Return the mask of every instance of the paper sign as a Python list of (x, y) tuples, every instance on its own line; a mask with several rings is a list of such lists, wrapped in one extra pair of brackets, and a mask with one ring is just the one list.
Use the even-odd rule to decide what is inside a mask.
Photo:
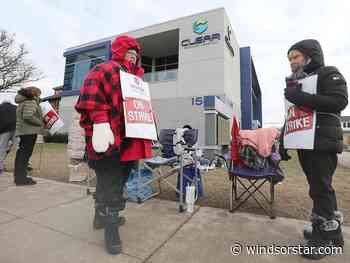
[(155, 123), (152, 110), (151, 99), (148, 84), (138, 77), (134, 75), (121, 71), (120, 72), (120, 76), (123, 101), (124, 114), (126, 137), (135, 138), (140, 138), (153, 140), (157, 140), (157, 135)]
[(47, 128), (52, 136), (54, 134), (65, 125), (60, 117), (53, 108), (49, 102), (41, 102), (40, 105), (43, 115), (44, 122), (46, 130)]
[[(287, 149), (313, 149), (314, 147), (315, 130), (316, 118), (316, 111), (313, 111), (305, 107), (299, 107), (291, 103), (287, 100), (285, 100), (286, 116), (285, 128), (284, 137), (284, 147)], [(302, 84), (302, 91), (312, 94), (316, 94), (317, 86), (317, 75), (313, 75), (311, 76), (297, 81)]]

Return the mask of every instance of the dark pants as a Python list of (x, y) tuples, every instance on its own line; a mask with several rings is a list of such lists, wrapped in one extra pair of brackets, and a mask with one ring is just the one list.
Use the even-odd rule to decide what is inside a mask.
[(135, 161), (127, 162), (121, 162), (117, 153), (116, 153), (111, 157), (105, 157), (104, 159), (96, 161), (89, 161), (90, 166), (95, 172), (97, 177), (96, 194), (96, 205), (102, 208), (106, 206), (120, 211), (125, 209), (126, 200), (123, 194), (124, 190), (129, 174), (131, 170), (135, 165)]
[(20, 182), (24, 182), (26, 180), (27, 172), (27, 168), (29, 160), (32, 155), (37, 136), (36, 134), (32, 135), (25, 135), (19, 136), (20, 138), (18, 150), (17, 149), (15, 160), (15, 170), (14, 172), (15, 182), (20, 183)]
[(325, 152), (310, 150), (298, 150), (298, 155), (300, 163), (309, 183), (309, 194), (313, 201), (313, 213), (323, 217), (329, 220), (334, 218), (334, 213), (337, 209), (337, 204), (336, 195), (334, 190), (332, 186), (332, 178), (337, 166), (337, 154), (330, 152)]

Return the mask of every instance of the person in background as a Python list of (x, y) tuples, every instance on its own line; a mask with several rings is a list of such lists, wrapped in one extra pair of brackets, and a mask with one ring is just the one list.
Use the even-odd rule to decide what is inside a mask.
[(17, 107), (9, 101), (5, 101), (0, 104), (0, 175), (3, 173), (4, 169), (4, 163), (7, 155), (10, 150), (12, 145), (15, 144), (15, 139), (16, 117), (16, 111)]
[(19, 136), (19, 145), (16, 154), (15, 160), (14, 181), (17, 186), (24, 185), (33, 185), (37, 183), (32, 178), (27, 176), (27, 171), (29, 159), (32, 155), (34, 147), (38, 134), (44, 134), (44, 123), (40, 106), (40, 96), (41, 92), (39, 88), (35, 87), (28, 87), (18, 91), (18, 93), (15, 98), (15, 101), (18, 105), (16, 113), (16, 129), (15, 136)]
[[(313, 150), (299, 149), (297, 150), (299, 161), (308, 181), (309, 187), (309, 194), (313, 202), (313, 207), (311, 217), (311, 226), (307, 226), (304, 230), (304, 236), (307, 241), (306, 245), (309, 249), (305, 250), (302, 254), (303, 257), (310, 259), (321, 259), (327, 255), (322, 252), (325, 247), (338, 246), (336, 247), (343, 247), (344, 243), (341, 227), (343, 220), (342, 215), (338, 210), (335, 191), (332, 186), (332, 182), (333, 176), (337, 167), (337, 154), (342, 152), (343, 144), (342, 140), (343, 138), (340, 118), (342, 109), (343, 111), (348, 103), (348, 95), (346, 81), (338, 69), (332, 66), (325, 66), (323, 54), (320, 43), (316, 40), (312, 39), (307, 39), (299, 42), (290, 47), (287, 54), (291, 66), (292, 74), (287, 80), (294, 80), (295, 86), (287, 85), (284, 95), (286, 99), (301, 109), (308, 109), (316, 111), (316, 124), (314, 146)], [(316, 94), (310, 94), (303, 91), (301, 85), (297, 80), (317, 74), (317, 90)], [(280, 149), (280, 153), (283, 160), (288, 160), (290, 157), (287, 152), (281, 139)], [(310, 250), (311, 246), (317, 249)], [(282, 128), (282, 139), (284, 133)]]

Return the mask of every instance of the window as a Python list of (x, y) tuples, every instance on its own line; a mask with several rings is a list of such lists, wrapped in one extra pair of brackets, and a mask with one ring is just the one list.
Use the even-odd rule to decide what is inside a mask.
[(164, 57), (160, 57), (155, 59), (155, 71), (163, 71), (167, 70), (178, 69), (178, 54)]
[(64, 90), (78, 90), (81, 88), (84, 79), (89, 70), (98, 64), (102, 63), (107, 60), (106, 53), (107, 53), (105, 48), (100, 48), (98, 49), (92, 50), (85, 52), (77, 54), (69, 55), (66, 58), (66, 63), (64, 77)]
[(158, 71), (164, 71), (165, 69), (166, 58), (164, 57), (158, 57), (160, 58), (156, 58), (155, 61), (155, 69), (156, 73)]
[(142, 66), (146, 74), (147, 73), (152, 72), (152, 59), (151, 57), (143, 56), (142, 55), (141, 62)]
[(77, 54), (76, 56), (76, 60), (73, 62), (77, 62), (85, 60), (91, 60), (102, 57), (105, 57), (107, 52), (105, 48), (99, 48), (94, 50), (81, 53)]
[(79, 90), (83, 84), (84, 79), (86, 75), (89, 71), (91, 67), (91, 62), (89, 61), (83, 61), (75, 64), (74, 71), (74, 73), (72, 81), (72, 90)]
[(102, 58), (96, 58), (98, 59), (91, 60), (90, 66), (90, 70), (91, 69), (98, 64), (102, 63), (106, 60)]
[[(161, 57), (158, 57), (153, 59), (149, 57), (143, 56), (141, 60), (142, 66), (147, 74), (145, 74), (144, 79), (145, 81), (150, 82), (164, 81), (175, 80), (177, 79), (178, 59), (178, 54), (174, 55)], [(153, 64), (151, 63), (154, 62)]]
[(64, 90), (71, 90), (72, 88), (72, 81), (74, 73), (74, 64), (70, 64), (72, 65), (66, 65), (65, 69), (64, 78)]

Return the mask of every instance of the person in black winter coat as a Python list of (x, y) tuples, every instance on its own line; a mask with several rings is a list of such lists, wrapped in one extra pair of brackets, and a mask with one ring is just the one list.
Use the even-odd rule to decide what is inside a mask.
[[(292, 77), (298, 79), (317, 74), (317, 90), (316, 94), (310, 94), (302, 91), (300, 84), (294, 87), (288, 85), (284, 92), (285, 98), (292, 103), (301, 108), (304, 107), (316, 111), (316, 123), (314, 145), (313, 150), (298, 149), (298, 159), (305, 174), (309, 185), (309, 194), (313, 202), (313, 208), (311, 216), (311, 225), (304, 229), (304, 236), (307, 240), (306, 247), (314, 246), (318, 248), (329, 246), (343, 246), (344, 242), (341, 229), (342, 219), (342, 215), (338, 210), (335, 191), (332, 186), (332, 178), (337, 166), (337, 153), (341, 153), (343, 149), (343, 138), (340, 117), (341, 111), (344, 110), (348, 103), (348, 95), (346, 82), (344, 78), (337, 68), (332, 66), (325, 66), (323, 54), (320, 44), (317, 40), (307, 39), (294, 44), (288, 51), (288, 57), (292, 71)], [(283, 127), (280, 146), (280, 153), (283, 160), (287, 160), (291, 158), (284, 147), (283, 140), (284, 129)], [(314, 251), (313, 253), (303, 253), (302, 256), (312, 259), (319, 259), (325, 256)]]
[(7, 154), (9, 150), (10, 141), (14, 144), (15, 137), (16, 119), (16, 111), (17, 107), (9, 102), (4, 102), (0, 104), (0, 174), (3, 172), (4, 168), (4, 162), (6, 158)]

